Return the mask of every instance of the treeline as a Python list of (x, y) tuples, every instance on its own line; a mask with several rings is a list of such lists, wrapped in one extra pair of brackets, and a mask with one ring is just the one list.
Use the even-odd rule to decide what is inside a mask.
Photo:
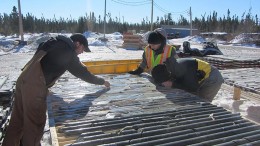
[[(44, 17), (38, 18), (29, 13), (22, 15), (24, 32), (35, 33), (49, 32), (58, 33), (63, 31), (72, 33), (77, 32), (81, 33), (85, 31), (101, 32), (102, 34), (104, 31), (104, 24), (103, 17), (99, 16), (95, 16), (94, 12), (90, 12), (90, 13), (80, 17), (76, 20), (71, 18), (56, 18), (55, 16), (51, 19), (45, 19)], [(195, 17), (193, 20), (193, 28), (197, 28), (201, 32), (216, 32), (239, 33), (249, 33), (260, 32), (259, 19), (257, 15), (253, 16), (251, 13), (251, 8), (248, 13), (244, 13), (241, 17), (235, 15), (231, 16), (228, 9), (227, 14), (219, 18), (217, 12), (213, 11), (213, 13), (209, 15), (204, 14), (199, 18)], [(148, 18), (144, 19), (139, 23), (133, 23), (123, 22), (117, 17), (113, 18), (109, 12), (106, 18), (106, 33), (110, 33), (118, 31), (122, 33), (134, 29), (138, 32), (142, 30), (149, 31), (151, 27), (151, 23)], [(19, 16), (17, 8), (14, 6), (10, 14), (0, 14), (0, 33), (4, 35), (17, 34), (19, 33)], [(162, 25), (189, 26), (190, 22), (181, 14), (177, 22), (173, 21), (172, 15), (170, 13), (162, 17), (158, 17), (154, 23), (154, 28), (160, 27)]]

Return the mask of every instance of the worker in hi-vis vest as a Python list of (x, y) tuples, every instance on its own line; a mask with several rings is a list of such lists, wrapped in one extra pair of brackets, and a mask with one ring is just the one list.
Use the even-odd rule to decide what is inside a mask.
[(224, 80), (221, 74), (218, 69), (206, 62), (198, 59), (190, 58), (182, 58), (178, 59), (170, 58), (164, 62), (164, 64), (157, 65), (151, 72), (153, 78), (156, 83), (160, 84), (165, 87), (169, 87), (181, 89), (199, 96), (203, 98), (207, 101), (212, 101), (218, 92)]
[(136, 70), (131, 71), (127, 72), (134, 75), (138, 75), (142, 73), (146, 69), (147, 69), (149, 73), (152, 69), (154, 67), (159, 64), (162, 64), (167, 58), (171, 57), (178, 58), (177, 54), (176, 53), (175, 47), (174, 47), (170, 45), (166, 44), (167, 35), (165, 30), (161, 28), (158, 28), (149, 34), (148, 39), (148, 45), (144, 48), (144, 52), (142, 56), (142, 61), (139, 66)]

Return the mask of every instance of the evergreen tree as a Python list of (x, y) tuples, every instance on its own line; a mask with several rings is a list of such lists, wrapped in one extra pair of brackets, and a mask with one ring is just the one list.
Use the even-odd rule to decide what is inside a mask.
[(80, 17), (78, 21), (78, 24), (77, 33), (83, 33), (85, 29), (84, 27), (85, 25), (84, 18), (82, 17)]
[[(61, 18), (56, 19), (55, 14), (53, 19), (45, 19), (44, 16), (38, 18), (29, 13), (22, 17), (24, 26), (24, 31), (33, 33), (38, 32), (38, 33), (47, 32), (61, 32), (63, 29), (67, 32), (73, 33), (77, 32), (82, 33), (85, 31), (103, 32), (104, 27), (104, 23), (100, 14), (97, 19), (96, 17), (94, 11), (89, 13), (77, 19), (67, 18)], [(232, 17), (230, 10), (227, 10), (227, 14), (221, 17), (218, 17), (217, 12), (213, 11), (214, 12), (208, 15), (204, 14), (199, 18), (195, 17), (193, 21), (193, 27), (199, 29), (200, 32), (206, 32), (221, 31), (231, 33), (244, 33), (259, 32), (260, 28), (259, 19), (257, 15), (252, 15), (250, 8), (247, 14), (246, 12), (240, 17), (234, 14)], [(111, 33), (117, 31), (123, 33), (131, 29), (135, 29), (138, 33), (140, 30), (149, 31), (151, 23), (148, 17), (143, 18), (140, 23), (133, 23), (121, 22), (119, 17), (112, 17), (112, 13), (108, 13), (107, 17), (106, 28), (106, 33)], [(19, 15), (15, 6), (14, 6), (10, 14), (0, 14), (0, 33), (5, 35), (18, 34), (19, 32)], [(188, 20), (181, 14), (177, 22), (173, 21), (171, 12), (162, 16), (158, 16), (154, 24), (154, 28), (161, 27), (161, 25), (173, 25), (186, 26), (190, 24)]]
[(3, 17), (0, 12), (0, 34), (4, 33), (3, 32)]
[(10, 15), (10, 19), (11, 31), (13, 33), (19, 34), (19, 16), (17, 10), (18, 9), (14, 6), (13, 5), (13, 9)]
[(6, 36), (12, 34), (10, 24), (11, 20), (10, 22), (10, 16), (9, 18), (8, 14), (4, 13), (3, 19), (3, 23), (2, 28), (3, 26), (2, 31), (3, 29), (3, 34)]

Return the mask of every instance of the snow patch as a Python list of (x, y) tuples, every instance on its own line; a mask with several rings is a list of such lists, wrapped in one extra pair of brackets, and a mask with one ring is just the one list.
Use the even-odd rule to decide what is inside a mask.
[(102, 40), (95, 39), (97, 40), (95, 40), (90, 43), (89, 42), (89, 46), (105, 46), (106, 44), (107, 43), (100, 41)]

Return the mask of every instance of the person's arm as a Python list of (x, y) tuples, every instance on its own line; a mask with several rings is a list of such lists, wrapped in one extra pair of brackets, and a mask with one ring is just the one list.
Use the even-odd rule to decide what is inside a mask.
[(184, 89), (184, 87), (181, 81), (180, 80), (178, 81), (174, 80), (170, 81), (172, 82), (172, 86), (171, 87), (173, 88)]
[(191, 70), (188, 70), (184, 75), (182, 78), (178, 78), (174, 80), (172, 80), (172, 87), (175, 88), (182, 89), (190, 92), (194, 92), (198, 90), (199, 84), (196, 74), (197, 73)]
[(176, 59), (180, 58), (179, 57), (176, 52), (176, 49), (173, 45), (172, 47), (171, 56), (172, 56)]
[(168, 59), (164, 62), (166, 66), (168, 71), (170, 71), (173, 78), (182, 78), (185, 73), (185, 67), (178, 62), (172, 55), (171, 57), (167, 58)]
[(198, 86), (198, 81), (196, 77), (196, 67), (195, 69), (192, 65), (193, 62), (189, 61), (186, 59), (179, 59), (177, 60), (173, 57), (171, 57), (167, 59), (165, 63), (167, 68), (171, 73), (172, 81), (172, 87), (189, 91), (196, 91), (199, 85)]
[(147, 66), (146, 58), (145, 55), (146, 57), (145, 53), (145, 51), (142, 56), (142, 61), (138, 67), (138, 68), (132, 71), (127, 72), (130, 74), (137, 75), (141, 75), (139, 74), (143, 73), (144, 70)]
[(142, 56), (142, 61), (139, 66), (140, 67), (143, 69), (147, 68), (147, 62), (145, 52), (144, 52)]
[(71, 61), (68, 66), (67, 69), (71, 74), (85, 81), (90, 83), (99, 85), (103, 85), (105, 84), (105, 80), (102, 78), (100, 78), (94, 75), (88, 71), (86, 66), (80, 62), (79, 58), (75, 55), (77, 54), (73, 54)]

